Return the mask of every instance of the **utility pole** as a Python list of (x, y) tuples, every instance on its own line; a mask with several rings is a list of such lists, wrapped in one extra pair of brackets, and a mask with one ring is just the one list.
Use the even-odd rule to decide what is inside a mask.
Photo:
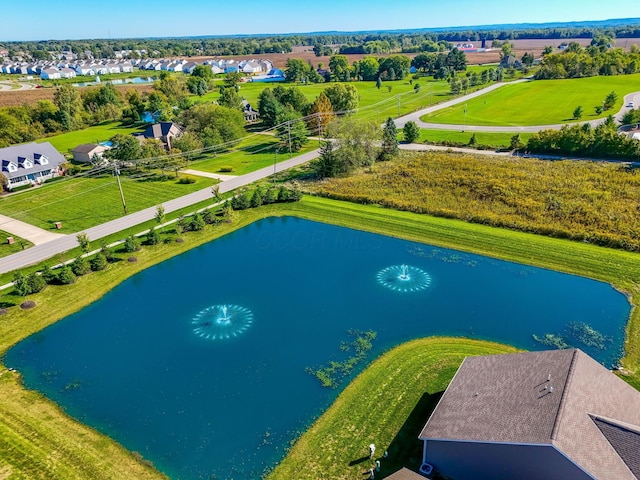
[(124, 213), (124, 215), (127, 215), (127, 209), (124, 195), (121, 184), (120, 177), (120, 173), (117, 165), (115, 165), (114, 168), (114, 172), (116, 176), (117, 181), (121, 197)]
[(288, 134), (289, 152), (290, 158), (292, 158), (292, 153), (291, 134), (291, 121), (288, 121), (287, 124), (288, 130)]

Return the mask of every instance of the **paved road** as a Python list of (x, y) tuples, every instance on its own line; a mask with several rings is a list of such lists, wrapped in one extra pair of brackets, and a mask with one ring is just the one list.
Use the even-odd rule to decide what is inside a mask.
[[(588, 123), (594, 127), (603, 122), (605, 118), (582, 122), (573, 122), (565, 124), (557, 124), (526, 126), (480, 126), (470, 125), (430, 123), (420, 120), (420, 117), (457, 104), (463, 103), (502, 86), (511, 84), (524, 82), (530, 80), (524, 79), (514, 82), (493, 84), (489, 87), (472, 93), (410, 114), (396, 119), (395, 123), (398, 128), (402, 128), (409, 121), (414, 121), (420, 128), (438, 130), (447, 130), (477, 132), (529, 133), (535, 133), (542, 130), (551, 129), (559, 129), (565, 125), (583, 124)], [(634, 92), (629, 94), (625, 95), (622, 108), (614, 115), (614, 120), (619, 121), (629, 108), (626, 105), (633, 101), (637, 107), (640, 100), (640, 92)]]
[[(50, 241), (0, 259), (0, 274), (11, 271), (40, 262), (78, 246), (75, 234), (62, 236)], [(219, 184), (219, 193), (225, 193), (269, 176), (307, 162), (319, 156), (319, 150), (314, 150), (285, 161), (279, 162), (275, 168), (271, 166), (243, 175), (234, 177)], [(155, 218), (156, 207), (154, 206), (85, 230), (89, 237), (93, 241), (137, 225)], [(213, 200), (211, 188), (207, 188), (163, 203), (166, 214), (206, 200)]]
[(25, 239), (36, 245), (44, 243), (63, 237), (63, 235), (45, 230), (24, 222), (0, 214), (0, 229), (11, 234)]
[(181, 173), (189, 174), (191, 175), (198, 176), (215, 179), (222, 181), (226, 181), (236, 177), (236, 175), (225, 175), (207, 172), (196, 170), (190, 169), (181, 170)]

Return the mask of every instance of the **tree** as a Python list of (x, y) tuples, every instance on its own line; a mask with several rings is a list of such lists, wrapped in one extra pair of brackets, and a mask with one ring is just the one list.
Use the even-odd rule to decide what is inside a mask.
[(408, 74), (411, 64), (411, 59), (404, 55), (391, 55), (380, 60), (378, 75), (384, 80), (401, 80)]
[(312, 69), (304, 60), (298, 59), (293, 59), (289, 58), (291, 59), (287, 59), (285, 70), (285, 82), (303, 82), (307, 80)]
[(218, 100), (218, 104), (224, 107), (237, 110), (242, 110), (242, 100), (235, 88), (228, 88), (220, 87), (220, 96)]
[(202, 79), (208, 80), (212, 79), (214, 75), (210, 67), (206, 65), (202, 64), (201, 65), (197, 65), (193, 70), (191, 75), (197, 77), (204, 78)]
[(190, 229), (193, 231), (200, 231), (204, 229), (206, 225), (206, 224), (200, 213), (197, 213), (193, 215), (193, 216), (190, 223)]
[(385, 123), (382, 134), (382, 145), (380, 155), (380, 160), (389, 160), (397, 155), (399, 150), (397, 136), (397, 131), (395, 123), (390, 116)]
[(414, 91), (415, 93), (419, 93), (420, 89), (421, 88), (419, 83), (415, 83), (414, 87)]
[(182, 112), (179, 117), (179, 122), (184, 125), (186, 131), (195, 135), (207, 147), (216, 145), (222, 142), (227, 142), (241, 138), (245, 134), (244, 125), (244, 117), (241, 111), (213, 104), (200, 104)]
[(79, 276), (85, 275), (91, 271), (90, 265), (86, 258), (82, 256), (77, 256), (71, 264), (71, 269), (74, 275)]
[(66, 83), (56, 88), (56, 92), (54, 94), (54, 103), (58, 109), (58, 121), (65, 131), (70, 131), (76, 129), (81, 123), (79, 116), (82, 110), (82, 102), (77, 89), (70, 84)]
[(258, 95), (258, 109), (260, 117), (266, 126), (271, 127), (276, 125), (278, 115), (280, 115), (284, 108), (282, 104), (278, 101), (273, 92), (270, 88), (266, 88)]
[(615, 91), (611, 91), (606, 97), (603, 104), (603, 110), (608, 110), (612, 108), (616, 103), (618, 99), (618, 95)]
[(326, 131), (328, 125), (332, 122), (335, 117), (331, 103), (329, 99), (324, 92), (321, 92), (309, 108), (308, 115), (312, 117), (307, 122), (308, 127), (313, 134), (322, 136)]
[(90, 261), (91, 270), (96, 271), (100, 271), (105, 269), (108, 263), (108, 261), (104, 254), (100, 252)]
[(380, 64), (376, 58), (371, 56), (367, 56), (357, 63), (357, 74), (365, 81), (372, 81), (377, 78)]
[[(159, 205), (156, 207), (156, 211), (154, 217), (156, 221), (157, 224), (160, 225), (164, 224), (166, 219), (165, 212), (163, 205)], [(164, 231), (164, 225), (163, 228), (163, 233)]]
[(376, 86), (378, 90), (381, 88), (382, 84), (382, 80), (379, 76), (376, 80)]
[(417, 124), (413, 121), (408, 121), (403, 128), (403, 137), (405, 142), (409, 143), (413, 143), (420, 138), (420, 130)]
[(291, 110), (286, 110), (278, 119), (277, 136), (280, 141), (280, 148), (292, 152), (298, 152), (308, 141), (309, 132), (307, 129), (306, 125), (299, 115)]
[(149, 245), (155, 245), (159, 243), (160, 242), (160, 238), (155, 226), (152, 226), (149, 230), (146, 235), (146, 244)]
[(87, 233), (86, 232), (82, 232), (78, 234), (77, 233), (76, 238), (78, 243), (81, 250), (85, 254), (89, 252), (91, 246), (89, 238)]
[(534, 61), (534, 55), (527, 52), (526, 51), (523, 55), (521, 60), (523, 65), (530, 66), (532, 65)]
[(169, 104), (174, 106), (180, 103), (183, 98), (185, 98), (187, 92), (185, 83), (183, 79), (178, 79), (178, 77), (168, 75), (165, 71), (160, 74), (160, 79), (154, 83), (154, 89), (163, 94)]
[(328, 87), (323, 91), (329, 100), (332, 106), (334, 113), (344, 114), (349, 113), (358, 108), (359, 98), (357, 89), (353, 85), (335, 84)]
[(203, 145), (201, 140), (199, 139), (197, 135), (191, 132), (185, 132), (178, 138), (172, 139), (172, 148), (178, 150), (184, 154), (188, 153), (202, 149)]
[(23, 301), (27, 298), (25, 297), (31, 293), (31, 291), (28, 283), (28, 279), (19, 271), (14, 274), (13, 281), (15, 291), (19, 296), (23, 297)]
[(111, 140), (113, 147), (105, 152), (104, 156), (109, 159), (116, 159), (125, 162), (132, 162), (141, 158), (142, 156), (142, 151), (140, 142), (131, 135), (117, 134)]
[(351, 72), (348, 59), (345, 55), (334, 55), (330, 57), (329, 66), (331, 73), (332, 80), (336, 81), (345, 82), (349, 81)]
[(329, 130), (329, 137), (334, 138), (335, 142), (333, 152), (336, 157), (337, 169), (338, 174), (348, 173), (359, 167), (372, 166), (378, 156), (378, 144), (381, 138), (381, 130), (375, 122), (366, 120), (360, 120), (349, 117), (345, 117), (340, 120), (332, 123)]
[(125, 252), (130, 253), (134, 252), (140, 249), (140, 245), (138, 240), (135, 236), (131, 235), (125, 239), (124, 246)]
[(417, 69), (425, 73), (431, 71), (434, 65), (436, 56), (433, 54), (424, 53), (420, 53), (413, 58), (411, 65)]
[(223, 82), (224, 82), (225, 87), (229, 87), (237, 90), (238, 88), (238, 83), (242, 80), (243, 76), (240, 72), (234, 71), (236, 72), (232, 71), (228, 73), (227, 73), (225, 77)]
[(317, 176), (321, 178), (330, 178), (342, 173), (338, 160), (333, 149), (333, 142), (330, 140), (324, 140), (321, 144), (319, 157), (311, 163), (311, 167)]
[(41, 276), (44, 281), (48, 284), (52, 283), (55, 279), (55, 274), (52, 270), (48, 264), (45, 264), (41, 272)]
[(522, 142), (520, 134), (515, 134), (517, 135), (512, 136), (510, 140), (510, 146), (511, 150), (518, 150), (524, 147), (524, 143)]
[(32, 272), (27, 278), (27, 283), (29, 290), (29, 294), (37, 293), (43, 290), (47, 283), (43, 277), (35, 272)]
[(253, 192), (251, 196), (250, 203), (251, 208), (256, 208), (262, 205), (263, 205), (263, 195), (261, 187), (257, 187)]
[(553, 52), (553, 47), (551, 46), (545, 46), (542, 53), (543, 56), (550, 54)]
[(578, 120), (583, 117), (583, 110), (582, 106), (577, 106), (573, 112), (573, 119)]
[(68, 265), (64, 265), (58, 273), (57, 279), (61, 284), (66, 285), (74, 283), (76, 279), (76, 276)]
[(275, 97), (282, 106), (290, 108), (296, 112), (302, 114), (304, 114), (308, 108), (308, 102), (306, 96), (298, 86), (292, 86), (287, 88), (280, 85), (274, 88), (273, 93)]

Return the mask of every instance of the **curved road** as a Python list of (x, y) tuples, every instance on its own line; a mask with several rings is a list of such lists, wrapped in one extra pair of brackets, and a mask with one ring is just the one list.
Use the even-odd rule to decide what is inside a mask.
[[(513, 82), (495, 84), (467, 95), (406, 115), (395, 120), (396, 126), (401, 129), (408, 121), (414, 121), (419, 127), (424, 129), (481, 132), (524, 133), (534, 133), (542, 130), (551, 129), (559, 129), (565, 125), (577, 125), (588, 123), (594, 127), (605, 121), (605, 118), (583, 122), (574, 122), (562, 124), (555, 124), (528, 126), (485, 126), (450, 124), (444, 124), (430, 123), (420, 120), (420, 117), (457, 104), (463, 103), (505, 85), (530, 81), (529, 79), (524, 79)], [(623, 106), (614, 116), (615, 121), (619, 121), (627, 110), (629, 102), (634, 102), (637, 107), (640, 102), (640, 92), (633, 92), (626, 95), (623, 100)]]

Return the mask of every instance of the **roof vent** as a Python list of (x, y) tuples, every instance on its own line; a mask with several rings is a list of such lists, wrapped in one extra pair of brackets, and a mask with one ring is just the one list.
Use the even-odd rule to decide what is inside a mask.
[(553, 391), (553, 386), (550, 386), (549, 388), (549, 392), (552, 393)]
[(551, 373), (549, 373), (547, 377), (547, 381), (550, 381), (551, 379)]

